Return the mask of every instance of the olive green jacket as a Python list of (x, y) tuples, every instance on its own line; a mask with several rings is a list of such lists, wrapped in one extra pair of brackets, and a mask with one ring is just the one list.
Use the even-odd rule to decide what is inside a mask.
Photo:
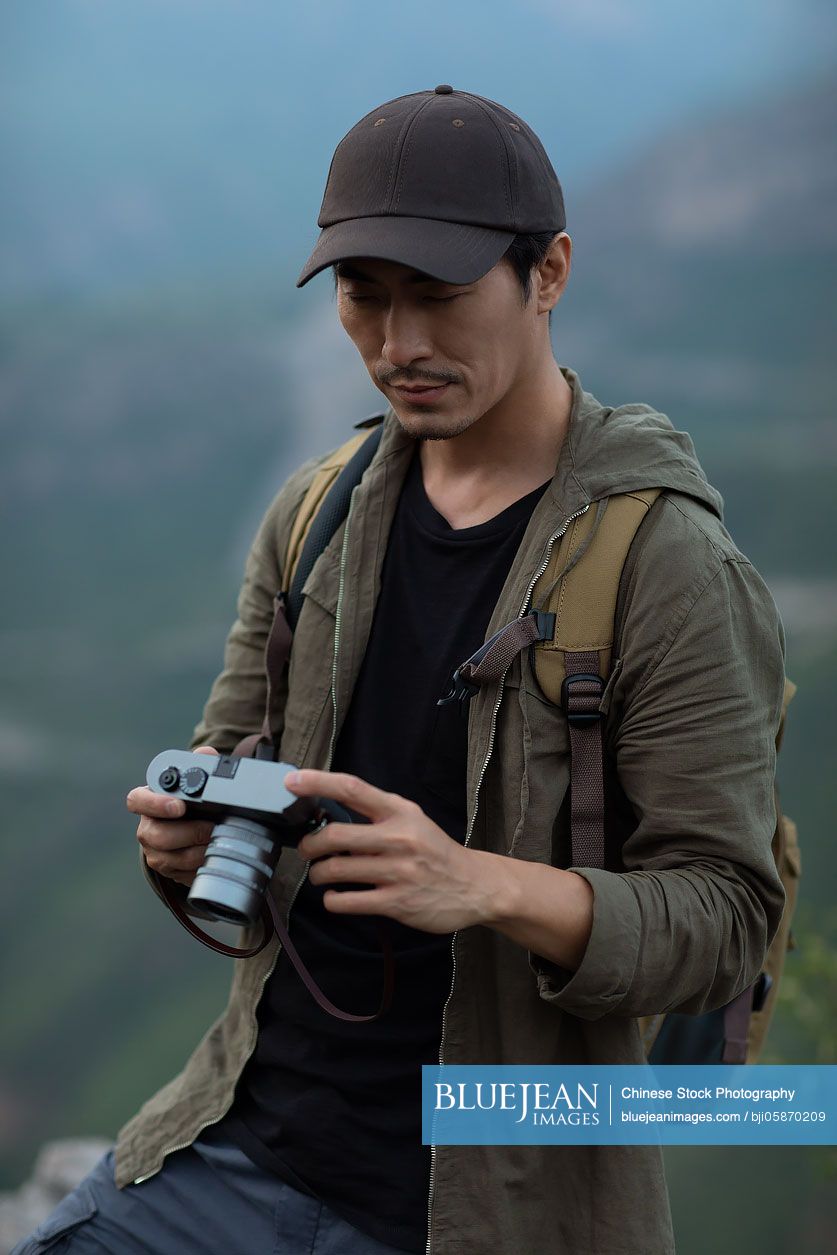
[[(484, 925), (453, 934), (454, 974), (440, 1029), (440, 1057), (448, 1064), (625, 1064), (645, 1061), (636, 1017), (672, 1010), (696, 1014), (722, 1006), (756, 978), (783, 911), (784, 893), (773, 861), (775, 740), (783, 696), (785, 635), (766, 584), (723, 527), (721, 497), (706, 481), (689, 437), (644, 403), (607, 408), (583, 388), (576, 372), (560, 367), (574, 392), (570, 424), (551, 486), (537, 503), (485, 634), (489, 636), (525, 609), (534, 578), (569, 517), (600, 496), (652, 486), (664, 488), (630, 550), (618, 615), (622, 635), (600, 708), (605, 712), (607, 869), (575, 868), (594, 890), (592, 933), (577, 971), (565, 971)], [(439, 1146), (433, 1148), (428, 1210), (428, 1255), (659, 1255), (675, 1250), (661, 1152), (654, 1146)], [(389, 529), (414, 445), (389, 410), (379, 448), (352, 500), (348, 516), (308, 577), (285, 687), (275, 695), (274, 717), (282, 730), (281, 759), (300, 766), (327, 768), (358, 674), (372, 623)], [(469, 704), (467, 773), (468, 845), (509, 857), (566, 867), (570, 860), (568, 827), (569, 740), (565, 717), (541, 694), (526, 650), (515, 659), (502, 682), (484, 686)], [(236, 961), (228, 1006), (176, 1075), (118, 1133), (115, 1180), (120, 1187), (157, 1173), (169, 1151), (186, 1146), (230, 1107), (239, 1076), (256, 1043), (258, 1002), (277, 960), (277, 939), (255, 957)], [(322, 456), (294, 472), (267, 510), (249, 555), (224, 662), (192, 740), (225, 751), (261, 727), (265, 689), (263, 653), (293, 516)], [(282, 911), (287, 913), (308, 866), (291, 850), (282, 853), (271, 888)]]

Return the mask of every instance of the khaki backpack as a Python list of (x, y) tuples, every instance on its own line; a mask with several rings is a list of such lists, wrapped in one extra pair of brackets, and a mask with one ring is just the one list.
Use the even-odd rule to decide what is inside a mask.
[[(620, 577), (632, 540), (661, 490), (651, 488), (604, 498), (579, 512), (569, 523), (536, 584), (540, 611), (506, 626), (457, 671), (458, 697), (468, 696), (475, 683), (501, 674), (491, 662), (505, 670), (510, 652), (534, 643), (535, 673), (544, 695), (566, 712), (570, 728), (571, 760), (570, 808), (574, 866), (604, 866), (602, 719), (597, 707), (610, 672)], [(759, 978), (723, 1009), (698, 1016), (661, 1014), (638, 1019), (647, 1058), (656, 1063), (755, 1062), (760, 1056), (775, 1007), (787, 950), (795, 947), (790, 927), (796, 903), (801, 866), (796, 826), (781, 810), (778, 789), (774, 784), (776, 823), (771, 849), (787, 897), (781, 924), (770, 945)], [(284, 564), (284, 592), (278, 593), (274, 632), (280, 618), (293, 628), (301, 603), (301, 588), (317, 557), (345, 517), (351, 493), (374, 454), (381, 433), (380, 414), (355, 425), (364, 429), (345, 443), (318, 468), (294, 520)], [(781, 747), (787, 707), (797, 688), (787, 678), (776, 747)], [(247, 738), (246, 753), (259, 741), (262, 752), (271, 741), (267, 717), (261, 737)], [(714, 1045), (706, 1053), (707, 1027)]]

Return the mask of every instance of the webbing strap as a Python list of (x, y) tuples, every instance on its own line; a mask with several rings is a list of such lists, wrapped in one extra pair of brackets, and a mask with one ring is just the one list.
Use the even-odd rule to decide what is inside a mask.
[(497, 680), (504, 675), (513, 660), (525, 647), (538, 641), (550, 638), (554, 630), (554, 616), (536, 611), (513, 621), (497, 632), (458, 669), (465, 680), (478, 686), (488, 681)]
[(605, 683), (598, 672), (600, 655), (595, 651), (566, 652), (565, 657), (566, 677), (563, 684), (562, 703), (568, 722), (571, 753), (571, 770), (570, 793), (572, 866), (604, 867), (604, 787), (602, 733), (602, 718), (598, 708)]
[[(599, 652), (592, 650), (565, 653), (566, 674), (561, 693), (561, 705), (567, 715), (571, 750), (571, 778), (570, 785), (572, 866), (604, 867), (604, 793), (602, 719), (599, 709), (604, 683), (599, 671)], [(468, 700), (484, 684), (502, 679), (516, 655), (535, 642), (553, 639), (555, 615), (537, 610), (504, 626), (454, 672), (451, 689), (436, 703), (441, 706), (459, 700), (463, 712)]]
[(752, 983), (724, 1007), (724, 1041), (722, 1063), (744, 1064), (747, 1059), (747, 1048), (754, 989)]
[(483, 684), (499, 680), (503, 677), (514, 658), (526, 647), (538, 641), (550, 639), (554, 631), (555, 615), (534, 611), (524, 617), (513, 620), (493, 634), (482, 646), (454, 671), (449, 691), (437, 701), (438, 707), (459, 700), (462, 714), (466, 711), (468, 701)]

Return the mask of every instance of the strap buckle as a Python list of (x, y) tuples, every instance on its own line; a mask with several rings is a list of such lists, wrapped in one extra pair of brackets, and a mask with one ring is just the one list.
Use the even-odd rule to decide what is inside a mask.
[(477, 693), (479, 686), (465, 680), (461, 674), (461, 666), (454, 671), (451, 686), (447, 694), (437, 700), (437, 706), (442, 706), (457, 701), (461, 704), (461, 708), (464, 712), (466, 703)]
[[(526, 617), (513, 620), (497, 631), (474, 653), (454, 671), (450, 689), (436, 704), (440, 706), (456, 701), (461, 702), (461, 711), (483, 682), (497, 680), (507, 669), (513, 657), (529, 644), (553, 639), (556, 614), (540, 610), (533, 610)], [(467, 666), (471, 675), (480, 674), (480, 682), (476, 684), (462, 675)], [(513, 643), (502, 648), (501, 642), (509, 637)]]
[[(602, 720), (602, 712), (597, 708), (605, 687), (601, 676), (595, 673), (577, 672), (566, 676), (561, 686), (561, 705), (571, 727), (585, 727)], [(574, 685), (582, 682), (596, 684), (598, 691), (573, 694), (572, 689)], [(591, 708), (589, 702), (595, 702), (595, 706)]]

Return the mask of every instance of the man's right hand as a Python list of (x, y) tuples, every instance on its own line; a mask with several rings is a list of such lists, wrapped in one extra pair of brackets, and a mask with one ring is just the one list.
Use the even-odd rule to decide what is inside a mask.
[[(185, 813), (185, 803), (181, 800), (161, 795), (144, 786), (133, 788), (127, 795), (126, 802), (128, 810), (141, 816), (137, 829), (137, 838), (143, 850), (148, 867), (162, 875), (187, 886), (191, 885), (197, 870), (203, 862), (215, 821), (182, 820), (177, 818)], [(217, 755), (218, 751), (208, 746), (200, 746), (193, 752)]]

